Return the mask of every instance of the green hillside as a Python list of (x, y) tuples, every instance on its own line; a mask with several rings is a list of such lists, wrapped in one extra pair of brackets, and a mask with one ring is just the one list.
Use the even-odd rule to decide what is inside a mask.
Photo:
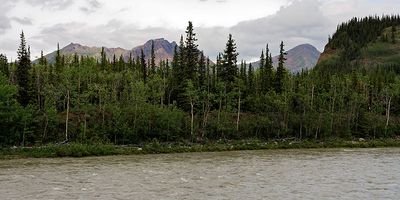
[(316, 67), (317, 71), (330, 74), (334, 74), (342, 72), (349, 72), (361, 69), (372, 70), (379, 66), (384, 67), (388, 67), (395, 66), (400, 64), (400, 20), (398, 16), (382, 17), (369, 17), (362, 19), (355, 18), (339, 26), (336, 32), (326, 45), (325, 49), (320, 58)]

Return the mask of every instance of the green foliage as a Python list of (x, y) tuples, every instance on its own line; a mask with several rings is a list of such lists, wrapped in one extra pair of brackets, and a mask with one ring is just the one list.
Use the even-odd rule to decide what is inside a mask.
[[(29, 50), (22, 34), (18, 62), (9, 64), (5, 56), (0, 60), (0, 146), (26, 146), (52, 144), (73, 143), (65, 147), (56, 145), (33, 151), (38, 155), (49, 155), (47, 151), (52, 151), (61, 156), (78, 156), (137, 152), (132, 149), (127, 150), (90, 147), (82, 144), (142, 145), (143, 151), (152, 153), (215, 150), (227, 150), (232, 148), (215, 144), (216, 141), (243, 140), (319, 140), (364, 138), (368, 139), (398, 137), (400, 125), (400, 77), (398, 45), (378, 40), (365, 44), (351, 40), (358, 53), (358, 59), (349, 60), (352, 51), (349, 47), (336, 50), (319, 64), (334, 67), (301, 72), (297, 74), (288, 74), (285, 69), (285, 49), (282, 41), (278, 67), (275, 71), (272, 66), (272, 57), (268, 48), (262, 53), (263, 63), (258, 70), (243, 61), (238, 70), (236, 45), (230, 34), (224, 52), (219, 54), (214, 65), (198, 50), (193, 26), (190, 22), (186, 32), (186, 40), (182, 36), (179, 46), (175, 48), (172, 62), (162, 61), (157, 65), (153, 62), (154, 56), (147, 63), (143, 52), (134, 60), (131, 55), (127, 61), (122, 57), (108, 62), (103, 48), (100, 61), (87, 57), (64, 57), (59, 50), (55, 64), (48, 63), (43, 55), (34, 65), (30, 63)], [(303, 145), (273, 144), (266, 146), (258, 143), (253, 146), (240, 143), (233, 149), (260, 148), (282, 148), (303, 147)], [(184, 148), (178, 145), (174, 150), (162, 144), (187, 144), (193, 142), (203, 144), (210, 142), (215, 146)], [(330, 48), (340, 48), (340, 33), (331, 39)], [(327, 144), (305, 143), (305, 147), (331, 146)], [(355, 36), (340, 30), (347, 39)], [(374, 67), (360, 67), (360, 63), (366, 63)], [(350, 25), (357, 31), (357, 22)], [(386, 27), (385, 32), (391, 33)]]
[(18, 52), (18, 58), (16, 74), (17, 81), (19, 88), (19, 101), (21, 105), (26, 106), (27, 106), (31, 99), (30, 98), (30, 92), (31, 92), (29, 76), (29, 71), (31, 67), (30, 54), (29, 50), (26, 45), (26, 41), (25, 39), (24, 32), (22, 32), (20, 36), (21, 42), (17, 54)]

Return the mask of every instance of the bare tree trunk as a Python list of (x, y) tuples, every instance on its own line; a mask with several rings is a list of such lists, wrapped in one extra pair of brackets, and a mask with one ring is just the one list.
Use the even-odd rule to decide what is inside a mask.
[(40, 85), (40, 77), (39, 70), (37, 70), (36, 76), (37, 76), (36, 78), (37, 82), (36, 80), (37, 90), (37, 100), (38, 106), (40, 110), (42, 109), (41, 102), (41, 97), (40, 92), (41, 94)]
[(85, 111), (84, 116), (84, 129), (83, 136), (86, 140), (86, 136), (87, 122), (87, 116), (85, 115), (87, 115)]
[(385, 129), (385, 133), (386, 135), (387, 131), (390, 119), (390, 115), (391, 103), (391, 98), (393, 97), (387, 97), (388, 99), (387, 107), (386, 112), (386, 120)]
[(312, 88), (311, 97), (311, 101), (310, 105), (311, 109), (313, 108), (313, 104), (314, 94), (314, 88), (315, 88), (313, 84)]
[[(206, 128), (207, 123), (210, 110), (209, 94), (208, 96), (207, 94), (207, 100), (204, 106), (203, 119), (203, 120), (202, 124), (203, 130), (205, 126)], [(203, 131), (202, 129), (202, 133), (201, 137), (204, 138), (204, 130)]]
[(332, 135), (333, 131), (334, 115), (335, 102), (336, 98), (336, 86), (334, 89), (334, 93), (332, 101), (331, 112), (331, 124), (330, 126), (331, 132)]
[(241, 102), (241, 97), (240, 90), (239, 88), (239, 93), (238, 106), (237, 121), (236, 126), (236, 130), (239, 131), (239, 126), (240, 116)]
[(43, 144), (44, 139), (45, 141), (47, 129), (48, 123), (48, 119), (46, 111), (44, 115), (45, 115), (45, 124), (42, 138), (42, 142)]
[(192, 99), (190, 105), (191, 103), (191, 135), (193, 138), (194, 123), (194, 104)]
[(222, 99), (220, 99), (219, 104), (218, 116), (217, 119), (218, 117), (217, 121), (218, 127), (220, 123), (220, 116), (222, 104)]
[(65, 133), (65, 139), (67, 142), (68, 138), (68, 125), (69, 117), (70, 101), (70, 93), (68, 89), (67, 91), (67, 109), (66, 118)]

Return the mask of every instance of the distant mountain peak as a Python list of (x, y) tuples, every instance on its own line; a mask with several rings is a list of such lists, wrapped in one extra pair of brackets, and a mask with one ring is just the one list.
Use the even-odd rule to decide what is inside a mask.
[[(149, 40), (142, 45), (135, 47), (130, 50), (127, 50), (121, 47), (111, 48), (104, 47), (108, 60), (112, 60), (114, 56), (118, 57), (122, 56), (127, 61), (130, 55), (134, 58), (140, 56), (141, 49), (143, 49), (146, 59), (150, 59), (151, 49), (151, 45), (154, 41), (154, 45), (156, 60), (157, 64), (159, 61), (168, 59), (172, 61), (175, 45), (176, 47), (176, 42), (170, 42), (163, 38), (159, 38), (155, 39)], [(101, 52), (102, 47), (91, 47), (82, 45), (78, 43), (71, 43), (64, 47), (60, 49), (61, 55), (71, 56), (75, 54), (75, 53), (80, 56), (87, 56), (96, 58), (100, 58)], [(50, 63), (55, 62), (56, 51), (55, 51), (45, 56)]]
[[(321, 53), (319, 52), (317, 48), (310, 44), (301, 44), (287, 51), (285, 66), (286, 69), (293, 73), (299, 72), (305, 69), (310, 69), (314, 68), (317, 63), (318, 60)], [(276, 57), (273, 57), (273, 64), (275, 68), (278, 64), (278, 56), (274, 56)], [(259, 65), (259, 61), (252, 63), (253, 66), (258, 67)]]

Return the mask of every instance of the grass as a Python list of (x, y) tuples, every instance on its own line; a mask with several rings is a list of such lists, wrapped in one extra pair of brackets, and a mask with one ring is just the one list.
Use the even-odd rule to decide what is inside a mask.
[(336, 140), (320, 141), (311, 141), (307, 140), (301, 141), (271, 141), (249, 140), (230, 141), (220, 142), (215, 142), (204, 144), (163, 144), (155, 142), (140, 146), (141, 147), (125, 146), (118, 146), (106, 144), (99, 144), (95, 145), (81, 144), (76, 143), (65, 145), (50, 145), (38, 147), (26, 148), (6, 148), (0, 149), (0, 159), (29, 158), (67, 157), (105, 156), (110, 155), (121, 155), (144, 154), (178, 153), (191, 152), (211, 152), (224, 151), (247, 150), (276, 149), (299, 149), (322, 148), (366, 148), (389, 147), (400, 147), (400, 139), (381, 139), (379, 140), (353, 141)]

